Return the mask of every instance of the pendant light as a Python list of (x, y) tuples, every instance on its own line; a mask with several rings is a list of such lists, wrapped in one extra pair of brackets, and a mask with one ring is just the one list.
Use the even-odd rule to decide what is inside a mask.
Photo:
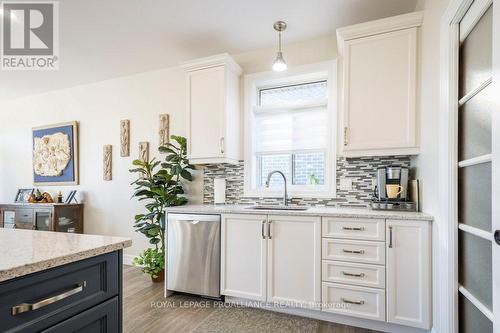
[(273, 65), (273, 70), (276, 71), (284, 71), (287, 69), (287, 65), (282, 53), (282, 42), (281, 38), (282, 32), (286, 29), (287, 25), (286, 22), (282, 21), (278, 21), (273, 24), (274, 29), (278, 32), (279, 36), (279, 47), (276, 58), (275, 59)]

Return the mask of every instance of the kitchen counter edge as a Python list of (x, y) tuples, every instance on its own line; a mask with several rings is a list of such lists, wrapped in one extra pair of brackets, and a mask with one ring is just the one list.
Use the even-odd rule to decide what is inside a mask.
[(343, 217), (348, 218), (362, 218), (408, 220), (433, 221), (433, 216), (425, 213), (417, 212), (389, 211), (384, 211), (374, 210), (367, 208), (344, 208), (322, 207), (312, 207), (307, 210), (303, 211), (271, 210), (260, 209), (258, 210), (248, 209), (253, 205), (186, 205), (182, 206), (169, 207), (166, 209), (167, 213), (216, 214), (242, 214), (265, 215), (282, 215), (305, 216)]

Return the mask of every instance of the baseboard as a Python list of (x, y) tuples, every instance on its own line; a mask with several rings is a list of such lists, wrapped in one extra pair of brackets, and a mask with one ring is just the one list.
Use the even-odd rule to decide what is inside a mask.
[[(383, 322), (373, 320), (358, 318), (314, 310), (293, 308), (275, 307), (271, 302), (266, 304), (260, 304), (258, 308), (294, 315), (320, 320), (373, 330), (391, 333), (427, 333), (427, 330)], [(255, 307), (254, 303), (261, 303), (256, 301), (255, 302), (235, 297), (226, 296), (225, 301), (229, 303), (246, 304), (250, 307)]]
[(137, 256), (127, 254), (123, 254), (123, 265), (133, 265), (133, 259)]

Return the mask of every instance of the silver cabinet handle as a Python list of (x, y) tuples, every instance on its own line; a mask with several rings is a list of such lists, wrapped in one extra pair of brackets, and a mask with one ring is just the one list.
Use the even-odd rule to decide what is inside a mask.
[(365, 301), (363, 300), (358, 301), (354, 301), (343, 298), (341, 298), (342, 302), (345, 303), (350, 304), (361, 305), (365, 304)]
[(346, 125), (344, 128), (344, 146), (347, 146), (348, 144), (348, 128)]
[(387, 247), (392, 248), (393, 248), (393, 233), (392, 226), (389, 226), (389, 246)]
[(39, 309), (54, 303), (62, 300), (72, 295), (82, 292), (86, 285), (86, 281), (78, 284), (73, 288), (61, 294), (44, 299), (39, 301), (35, 303), (24, 303), (11, 307), (11, 314), (14, 316), (22, 313), (31, 311)]
[(351, 273), (343, 271), (342, 270), (342, 274), (346, 276), (355, 277), (364, 278), (365, 274), (363, 273)]
[(225, 148), (224, 150), (225, 146), (224, 148), (225, 141), (224, 137), (221, 137), (220, 140), (220, 148), (221, 154), (224, 154)]
[(356, 231), (363, 231), (366, 229), (363, 227), (349, 227), (343, 226), (342, 228), (343, 230)]
[(261, 227), (261, 231), (262, 239), (266, 239), (265, 232), (265, 226), (266, 220), (263, 220), (262, 223)]
[(359, 254), (363, 254), (366, 252), (363, 250), (352, 250), (344, 249), (342, 250), (344, 253)]
[(271, 230), (271, 225), (272, 221), (268, 221), (268, 225), (267, 229), (268, 235), (267, 234), (268, 239), (272, 239)]

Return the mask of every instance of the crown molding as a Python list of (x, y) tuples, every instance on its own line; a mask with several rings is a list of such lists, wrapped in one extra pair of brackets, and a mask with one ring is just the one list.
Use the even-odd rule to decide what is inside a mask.
[(388, 32), (421, 26), (423, 22), (423, 11), (420, 11), (381, 19), (358, 24), (340, 28), (336, 30), (339, 53), (342, 52), (344, 42), (350, 40)]
[(226, 66), (237, 75), (241, 75), (242, 70), (238, 63), (227, 53), (224, 53), (211, 56), (197, 59), (182, 63), (179, 67), (183, 68), (189, 72), (212, 67), (221, 66)]

